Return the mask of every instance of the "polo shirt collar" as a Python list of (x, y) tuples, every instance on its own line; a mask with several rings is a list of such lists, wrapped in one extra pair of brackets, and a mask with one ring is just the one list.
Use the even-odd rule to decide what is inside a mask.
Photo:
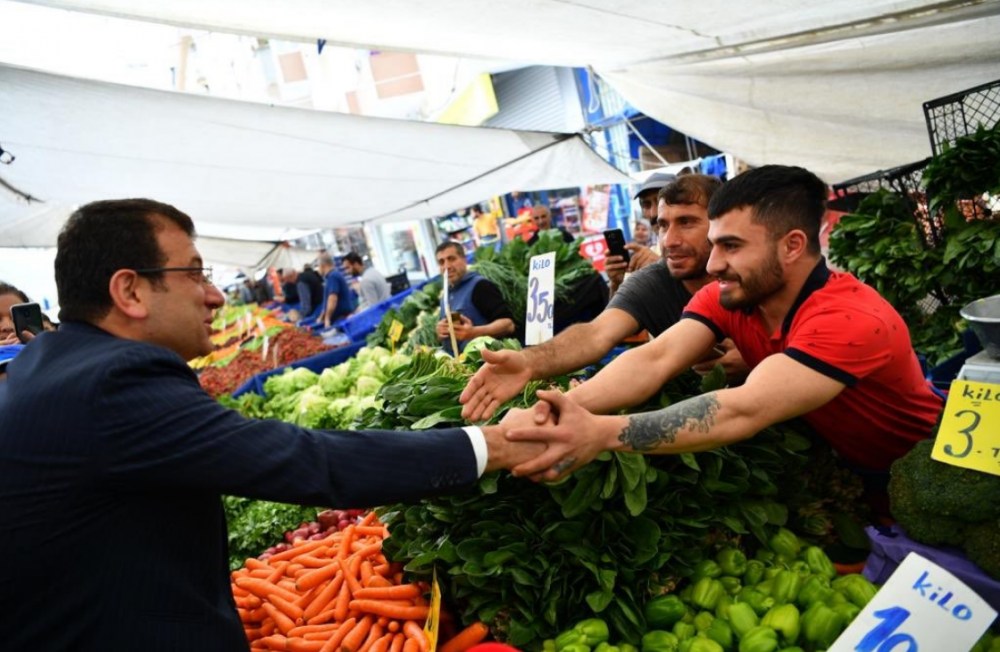
[(815, 292), (825, 286), (830, 277), (830, 272), (826, 264), (825, 258), (821, 256), (818, 262), (808, 277), (799, 294), (795, 301), (792, 305), (782, 324), (781, 331), (783, 337), (787, 335), (790, 330), (791, 325), (798, 310), (805, 301)]

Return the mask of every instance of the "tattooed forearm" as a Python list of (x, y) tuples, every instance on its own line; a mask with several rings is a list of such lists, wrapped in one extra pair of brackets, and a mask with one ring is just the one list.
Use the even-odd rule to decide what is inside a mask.
[(619, 436), (619, 441), (630, 446), (636, 452), (650, 452), (662, 443), (674, 443), (677, 433), (685, 429), (703, 433), (707, 433), (715, 422), (715, 418), (720, 408), (716, 393), (713, 392), (686, 400), (659, 411), (629, 416), (629, 422)]

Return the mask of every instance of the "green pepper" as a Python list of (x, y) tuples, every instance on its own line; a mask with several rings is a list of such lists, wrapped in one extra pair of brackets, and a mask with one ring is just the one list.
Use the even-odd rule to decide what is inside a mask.
[(744, 587), (736, 597), (736, 602), (743, 602), (748, 604), (758, 616), (762, 616), (775, 604), (773, 598), (765, 595), (749, 587)]
[(696, 583), (703, 578), (707, 578), (716, 579), (722, 575), (722, 568), (713, 560), (707, 559), (700, 562), (695, 566), (691, 579), (692, 583)]
[(740, 579), (736, 577), (725, 576), (718, 578), (718, 580), (729, 595), (736, 595), (742, 588), (742, 583)]
[(707, 577), (704, 577), (695, 584), (692, 592), (691, 601), (696, 606), (706, 610), (714, 610), (721, 596), (726, 594), (724, 587), (718, 580)]
[(861, 612), (861, 608), (854, 604), (849, 602), (831, 605), (832, 609), (843, 616), (845, 625), (849, 625), (859, 614)]
[(775, 652), (778, 648), (778, 634), (772, 628), (764, 626), (759, 626), (752, 629), (740, 638), (739, 647), (739, 652)]
[(797, 598), (803, 582), (801, 576), (793, 570), (783, 570), (773, 580), (774, 584), (770, 595), (774, 600), (776, 605), (780, 605), (788, 603), (793, 603)]
[(543, 641), (543, 652), (556, 652), (557, 648), (556, 649), (556, 644), (554, 639), (547, 639)]
[(708, 638), (696, 638), (689, 648), (689, 652), (724, 652), (724, 651), (720, 644)]
[(770, 563), (774, 561), (775, 553), (765, 548), (759, 548), (755, 554), (754, 559), (761, 561), (765, 563)]
[(683, 641), (692, 638), (696, 635), (696, 630), (693, 624), (692, 624), (681, 621), (675, 624), (672, 630), (673, 634), (677, 637), (679, 641)]
[(690, 652), (691, 648), (696, 640), (695, 638), (691, 638), (683, 640), (679, 643), (678, 648), (678, 652)]
[(626, 643), (620, 643), (618, 646), (620, 652), (639, 652), (639, 650), (634, 646), (630, 644)]
[(805, 652), (802, 648), (797, 646), (793, 646), (793, 647), (782, 648), (782, 649), (777, 652)]
[(731, 605), (728, 614), (729, 623), (733, 631), (737, 637), (741, 637), (759, 624), (758, 616), (749, 604), (742, 602), (737, 602)]
[(776, 631), (781, 635), (782, 643), (786, 645), (793, 645), (797, 642), (800, 632), (801, 627), (799, 610), (792, 604), (785, 604), (774, 607), (766, 613), (761, 622), (762, 625), (770, 627)]
[(815, 601), (825, 601), (833, 592), (830, 585), (830, 581), (825, 577), (817, 575), (813, 575), (806, 579), (803, 583), (798, 595), (797, 603), (801, 608), (806, 609)]
[(763, 579), (765, 580), (772, 579), (777, 576), (777, 574), (784, 570), (782, 567), (776, 566), (772, 566), (765, 569)]
[(620, 652), (620, 648), (617, 646), (611, 646), (607, 641), (599, 643), (594, 649), (593, 652)]
[(690, 603), (692, 590), (693, 590), (693, 584), (688, 584), (685, 588), (678, 592), (678, 597), (680, 597), (682, 601), (686, 603)]
[(784, 528), (779, 528), (779, 532), (770, 538), (769, 547), (776, 555), (781, 555), (791, 561), (795, 559), (799, 554), (802, 546), (801, 542), (795, 534)]
[(837, 572), (832, 562), (823, 550), (816, 546), (810, 546), (805, 551), (805, 559), (811, 571), (815, 574), (824, 576), (831, 580), (837, 576)]
[(733, 604), (733, 599), (729, 594), (721, 596), (716, 606), (715, 613), (716, 618), (727, 619), (730, 606)]
[(641, 652), (676, 652), (680, 642), (677, 636), (673, 633), (660, 630), (652, 630), (643, 635), (641, 642)]
[(564, 647), (558, 652), (591, 652), (591, 648), (585, 645), (577, 643), (578, 644), (571, 644)]
[(655, 629), (664, 629), (672, 627), (674, 623), (682, 619), (686, 612), (687, 608), (679, 596), (672, 594), (657, 597), (647, 602), (644, 608), (644, 613), (648, 627)]
[(830, 607), (820, 602), (816, 602), (801, 616), (801, 628), (805, 640), (820, 648), (828, 648), (842, 632), (845, 626), (843, 616), (835, 611)]
[(802, 560), (797, 560), (791, 564), (790, 569), (793, 570), (804, 579), (805, 579), (814, 574), (808, 563)]
[(763, 576), (766, 569), (764, 562), (756, 559), (747, 561), (747, 569), (742, 580), (744, 586), (753, 586), (763, 579)]
[(593, 647), (600, 643), (608, 641), (610, 634), (608, 626), (604, 620), (594, 618), (584, 620), (576, 624), (573, 629), (584, 637), (581, 642), (589, 647)]
[(773, 578), (771, 579), (767, 579), (759, 583), (751, 588), (756, 592), (769, 597), (773, 590), (774, 582)]
[(718, 643), (724, 652), (732, 652), (734, 648), (734, 643), (735, 637), (731, 625), (725, 620), (720, 618), (716, 618), (705, 632), (706, 637)]
[(702, 632), (707, 630), (716, 617), (713, 614), (707, 611), (702, 611), (696, 616), (695, 616), (693, 624), (698, 632)]
[(558, 635), (555, 640), (555, 644), (556, 650), (560, 652), (570, 645), (584, 644), (584, 636), (574, 628), (565, 631)]
[(747, 559), (745, 554), (740, 550), (733, 548), (723, 548), (716, 556), (716, 561), (721, 569), (723, 574), (732, 577), (740, 577), (747, 571)]
[(851, 574), (838, 578), (831, 583), (834, 590), (842, 593), (847, 597), (849, 601), (863, 609), (875, 595), (878, 589), (862, 575), (856, 574)]

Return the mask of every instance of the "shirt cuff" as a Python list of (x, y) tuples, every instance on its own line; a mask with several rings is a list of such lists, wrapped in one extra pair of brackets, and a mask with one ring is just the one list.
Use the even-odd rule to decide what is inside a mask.
[(476, 458), (477, 468), (477, 477), (481, 477), (485, 473), (488, 457), (488, 450), (484, 434), (478, 426), (463, 427), (470, 440)]

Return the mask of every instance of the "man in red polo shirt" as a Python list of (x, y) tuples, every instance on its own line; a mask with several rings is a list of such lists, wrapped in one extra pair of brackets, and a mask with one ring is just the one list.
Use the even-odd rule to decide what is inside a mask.
[[(707, 270), (719, 280), (701, 289), (687, 305), (682, 320), (648, 344), (620, 356), (593, 379), (565, 394), (543, 391), (535, 409), (537, 420), (555, 410), (559, 424), (514, 430), (508, 438), (547, 441), (547, 452), (513, 470), (517, 474), (552, 480), (588, 462), (605, 449), (660, 454), (704, 451), (748, 438), (769, 425), (802, 415), (852, 466), (881, 473), (931, 431), (943, 405), (923, 377), (902, 317), (874, 290), (849, 274), (829, 271), (820, 252), (819, 234), (827, 195), (826, 185), (812, 173), (799, 167), (765, 166), (736, 177), (715, 193), (708, 207), (712, 251)], [(730, 336), (752, 370), (744, 386), (704, 394), (658, 411), (628, 416), (597, 416), (644, 402), (671, 379), (706, 355), (714, 344)]]

